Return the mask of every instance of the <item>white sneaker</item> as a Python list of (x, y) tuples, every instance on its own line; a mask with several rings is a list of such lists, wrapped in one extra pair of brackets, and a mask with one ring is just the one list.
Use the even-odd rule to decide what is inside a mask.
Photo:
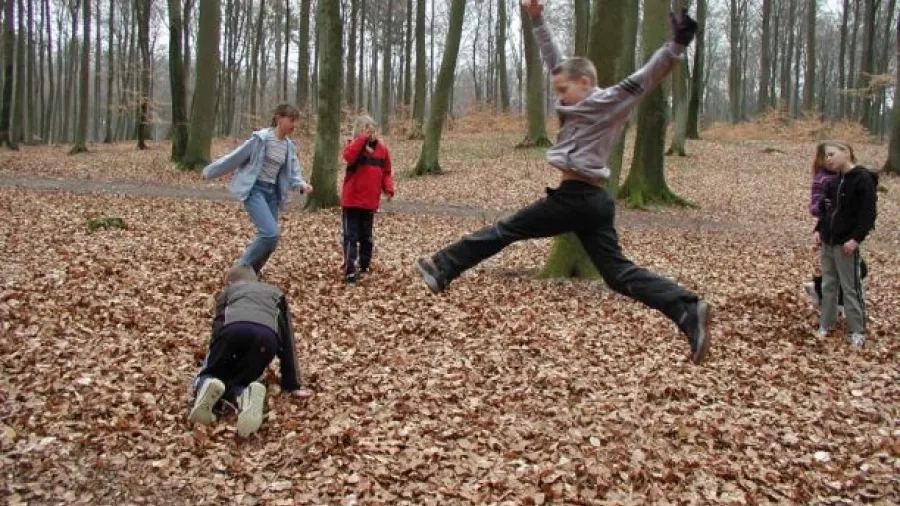
[(845, 309), (843, 305), (839, 305), (838, 308), (838, 317), (840, 318), (844, 318), (845, 316)]
[(197, 392), (194, 404), (189, 415), (189, 421), (196, 423), (207, 425), (216, 421), (216, 417), (213, 411), (215, 405), (225, 392), (225, 385), (221, 380), (214, 378), (204, 380)]
[(266, 387), (258, 382), (252, 382), (248, 387), (243, 390), (237, 399), (238, 412), (237, 429), (239, 436), (246, 437), (255, 432), (260, 428), (263, 417), (263, 413), (266, 391)]
[(814, 333), (815, 337), (819, 339), (819, 340), (823, 340), (827, 339), (830, 330), (823, 327), (819, 327)]
[(816, 310), (820, 309), (821, 305), (821, 300), (819, 296), (816, 292), (814, 283), (810, 281), (803, 283), (804, 289), (811, 303)]
[(855, 332), (850, 334), (849, 339), (851, 346), (855, 349), (860, 349), (863, 347), (865, 340), (865, 334), (859, 332)]

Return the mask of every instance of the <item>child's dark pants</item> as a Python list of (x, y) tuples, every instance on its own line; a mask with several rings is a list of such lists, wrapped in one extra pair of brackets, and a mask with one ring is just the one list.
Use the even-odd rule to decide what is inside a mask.
[(206, 378), (215, 377), (222, 381), (226, 387), (224, 399), (233, 402), (237, 395), (252, 382), (260, 378), (275, 355), (278, 347), (278, 334), (266, 325), (247, 322), (235, 322), (222, 327), (219, 336), (211, 344), (204, 364), (195, 381), (195, 388), (199, 387)]
[(437, 252), (433, 257), (434, 262), (448, 282), (475, 265), (497, 253), (513, 242), (527, 239), (549, 237), (572, 231), (576, 234), (604, 280), (610, 288), (662, 312), (677, 324), (682, 323), (688, 306), (697, 302), (698, 297), (671, 280), (636, 266), (622, 254), (614, 224), (615, 202), (605, 189), (584, 182), (568, 180), (563, 182), (558, 189), (547, 189), (547, 196), (521, 209), (512, 215), (469, 235)]
[(374, 245), (373, 234), (373, 228), (375, 211), (356, 208), (343, 208), (343, 225), (344, 273), (349, 276), (357, 271), (357, 260), (359, 269), (367, 271), (371, 263)]

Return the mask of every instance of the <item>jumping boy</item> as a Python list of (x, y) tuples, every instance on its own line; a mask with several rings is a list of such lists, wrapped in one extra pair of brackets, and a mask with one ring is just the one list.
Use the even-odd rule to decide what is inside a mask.
[(217, 298), (208, 353), (203, 365), (194, 382), (196, 397), (188, 418), (193, 423), (210, 424), (216, 420), (215, 410), (220, 401), (226, 401), (237, 406), (238, 412), (237, 429), (240, 436), (245, 437), (255, 432), (262, 423), (266, 389), (258, 380), (275, 356), (279, 358), (282, 389), (297, 397), (308, 397), (310, 392), (302, 388), (298, 379), (293, 332), (286, 299), (280, 289), (270, 284), (259, 281), (253, 269), (245, 264), (230, 268), (226, 276), (226, 288)]
[(705, 358), (711, 342), (708, 329), (711, 308), (694, 294), (671, 280), (634, 265), (621, 251), (614, 223), (615, 201), (602, 186), (610, 174), (606, 159), (630, 112), (644, 95), (657, 86), (672, 69), (694, 37), (698, 24), (683, 11), (680, 15), (670, 14), (673, 39), (657, 51), (641, 69), (610, 88), (597, 88), (596, 70), (589, 59), (577, 57), (563, 60), (542, 17), (543, 4), (536, 0), (521, 0), (532, 21), (543, 59), (550, 70), (554, 89), (559, 99), (555, 106), (561, 125), (558, 140), (547, 152), (548, 163), (561, 172), (561, 183), (557, 189), (547, 188), (547, 196), (488, 226), (442, 249), (429, 258), (418, 259), (416, 267), (431, 291), (438, 294), (466, 270), (499, 252), (511, 243), (526, 239), (550, 237), (574, 231), (609, 288), (660, 311), (672, 320), (688, 338), (693, 363), (701, 363)]

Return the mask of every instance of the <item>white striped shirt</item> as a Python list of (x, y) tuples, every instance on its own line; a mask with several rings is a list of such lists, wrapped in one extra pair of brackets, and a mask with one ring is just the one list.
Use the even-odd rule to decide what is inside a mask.
[(287, 139), (279, 139), (274, 136), (266, 140), (265, 153), (261, 171), (257, 180), (270, 183), (276, 183), (279, 171), (286, 161), (287, 149)]

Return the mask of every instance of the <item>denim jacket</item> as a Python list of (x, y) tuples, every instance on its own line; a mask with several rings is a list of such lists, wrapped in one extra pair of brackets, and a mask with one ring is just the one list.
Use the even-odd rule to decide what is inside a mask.
[[(203, 169), (203, 178), (212, 179), (233, 171), (235, 172), (230, 185), (230, 191), (242, 201), (246, 200), (261, 171), (265, 153), (266, 140), (274, 137), (274, 128), (266, 128), (253, 133), (250, 138), (235, 150), (213, 162)], [(278, 172), (277, 183), (279, 191), (279, 201), (282, 206), (288, 201), (288, 190), (301, 187), (306, 184), (301, 174), (301, 168), (296, 153), (295, 143), (287, 137), (287, 150), (285, 163)]]

